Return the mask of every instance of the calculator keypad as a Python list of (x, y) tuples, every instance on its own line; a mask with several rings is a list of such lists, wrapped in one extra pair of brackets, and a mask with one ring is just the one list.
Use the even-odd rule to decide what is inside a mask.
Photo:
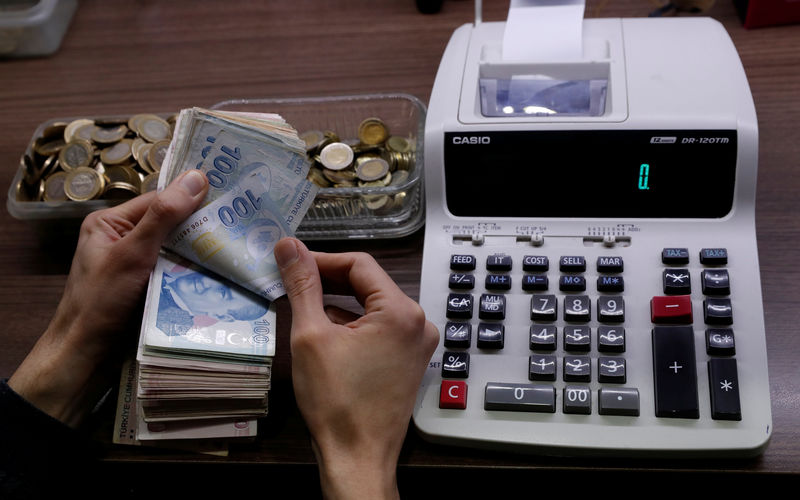
[[(650, 297), (650, 311), (626, 311), (623, 257), (601, 255), (594, 263), (597, 274), (594, 291), (587, 280), (587, 259), (580, 255), (557, 255), (557, 291), (549, 293), (550, 255), (524, 255), (521, 260), (521, 274), (511, 275), (516, 263), (509, 254), (497, 253), (487, 256), (484, 269), (478, 269), (478, 258), (468, 254), (451, 254), (445, 326), (440, 409), (466, 409), (473, 327), (477, 330), (474, 346), (484, 355), (504, 356), (509, 335), (520, 335), (505, 329), (506, 314), (520, 315), (520, 311), (508, 311), (507, 295), (530, 294), (527, 373), (529, 384), (512, 381), (491, 381), (483, 387), (483, 401), (468, 404), (482, 404), (485, 410), (556, 413), (557, 386), (562, 385), (560, 410), (566, 414), (640, 416), (640, 389), (653, 392), (654, 414), (659, 417), (698, 419), (700, 406), (695, 345), (695, 321), (705, 323), (704, 340), (708, 362), (708, 387), (713, 420), (741, 420), (736, 360), (729, 270), (719, 267), (727, 265), (728, 254), (725, 248), (705, 248), (700, 251), (702, 302), (702, 317), (693, 315), (689, 248), (671, 247), (661, 250), (661, 269), (655, 268), (650, 279), (659, 280), (663, 294)], [(653, 388), (628, 387), (626, 314), (648, 314), (651, 320)], [(475, 272), (484, 273), (483, 290), (476, 283)]]

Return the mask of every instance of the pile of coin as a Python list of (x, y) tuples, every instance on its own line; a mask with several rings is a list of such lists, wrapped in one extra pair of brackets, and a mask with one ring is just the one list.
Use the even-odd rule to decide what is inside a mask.
[(21, 160), (23, 177), (17, 188), (17, 201), (86, 201), (96, 199), (127, 199), (156, 188), (161, 165), (170, 143), (174, 126), (174, 116), (165, 119), (153, 114), (138, 114), (128, 118), (92, 119), (80, 118), (67, 123), (54, 123), (46, 127)]
[[(321, 188), (342, 188), (399, 186), (405, 183), (414, 167), (415, 144), (413, 139), (390, 134), (388, 127), (380, 118), (371, 117), (363, 120), (358, 127), (357, 138), (342, 138), (334, 131), (309, 130), (300, 134), (301, 139), (305, 140), (308, 157), (313, 163), (308, 175), (309, 179)], [(406, 192), (400, 192), (390, 195), (361, 195), (367, 209), (378, 212), (387, 212), (404, 204)], [(320, 208), (333, 208), (326, 205), (335, 204), (352, 207), (352, 200), (342, 198), (318, 195), (316, 205)]]

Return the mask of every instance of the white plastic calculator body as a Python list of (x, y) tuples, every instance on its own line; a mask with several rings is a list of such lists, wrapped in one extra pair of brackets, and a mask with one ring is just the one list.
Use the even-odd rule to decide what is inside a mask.
[[(425, 141), (426, 221), (420, 303), (442, 335), (418, 394), (413, 421), (423, 437), (435, 442), (563, 455), (745, 456), (762, 453), (772, 432), (764, 323), (754, 213), (757, 160), (757, 120), (746, 77), (732, 42), (720, 24), (708, 19), (687, 19), (585, 19), (583, 63), (504, 63), (497, 58), (504, 23), (469, 24), (456, 30), (443, 56), (428, 108)], [(567, 82), (533, 100), (529, 80)], [(547, 106), (547, 98), (571, 100), (571, 107)]]

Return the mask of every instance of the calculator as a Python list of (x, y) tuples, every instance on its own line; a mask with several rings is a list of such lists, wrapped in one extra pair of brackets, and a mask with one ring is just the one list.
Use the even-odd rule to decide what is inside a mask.
[[(757, 120), (746, 77), (730, 38), (716, 20), (692, 19), (585, 19), (584, 32), (590, 61), (565, 64), (506, 63), (495, 58), (504, 23), (472, 23), (457, 29), (445, 51), (431, 96), (425, 134), (426, 223), (419, 302), (440, 333), (440, 341), (423, 377), (412, 419), (423, 438), (440, 443), (546, 454), (681, 457), (759, 455), (766, 447), (772, 432), (766, 342), (755, 227), (755, 186), (757, 167)], [(548, 79), (558, 82), (537, 101), (530, 96), (542, 89), (514, 89), (517, 82)]]

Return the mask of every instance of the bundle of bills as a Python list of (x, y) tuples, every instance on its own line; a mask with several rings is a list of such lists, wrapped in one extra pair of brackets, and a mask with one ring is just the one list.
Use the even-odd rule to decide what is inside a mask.
[(185, 170), (199, 168), (207, 177), (211, 188), (200, 209), (170, 233), (151, 275), (136, 358), (124, 365), (120, 386), (114, 442), (122, 443), (203, 438), (226, 438), (255, 435), (257, 419), (267, 414), (271, 361), (275, 351), (275, 308), (270, 302), (285, 293), (272, 251), (279, 238), (293, 234), (314, 198), (317, 187), (306, 179), (309, 167), (305, 154), (305, 143), (297, 137), (297, 133), (276, 114), (223, 113), (193, 108), (179, 113), (174, 134), (159, 177), (160, 190)]

